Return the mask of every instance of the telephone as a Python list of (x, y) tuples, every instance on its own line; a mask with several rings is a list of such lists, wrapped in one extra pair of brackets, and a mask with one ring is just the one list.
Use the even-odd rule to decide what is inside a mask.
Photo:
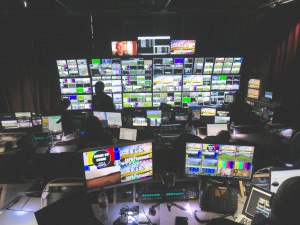
[(213, 185), (207, 186), (207, 188), (201, 193), (200, 204), (201, 210), (208, 211), (213, 211), (218, 213), (227, 214), (233, 214), (237, 211), (238, 205), (238, 193), (237, 189), (230, 187), (221, 187), (214, 184)]

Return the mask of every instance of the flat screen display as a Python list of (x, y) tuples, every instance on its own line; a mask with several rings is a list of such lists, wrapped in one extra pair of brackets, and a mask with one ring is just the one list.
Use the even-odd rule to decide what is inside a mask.
[(201, 110), (201, 116), (215, 116), (216, 114), (216, 108), (210, 108), (202, 107)]
[(267, 91), (265, 91), (265, 98), (267, 98), (271, 100), (273, 99), (273, 92)]
[(57, 116), (42, 116), (42, 122), (43, 130), (53, 132), (60, 132), (62, 131), (62, 127), (61, 116), (59, 115), (55, 115)]
[(112, 55), (115, 57), (119, 57), (131, 55), (137, 55), (137, 42), (135, 41), (112, 41), (111, 43), (112, 51)]
[(138, 182), (151, 179), (153, 175), (152, 146), (152, 142), (148, 142), (138, 143), (131, 145), (115, 145), (106, 147), (86, 149), (82, 152), (83, 162), (83, 166), (85, 178), (85, 183), (88, 191), (97, 190), (101, 188), (105, 188)]
[(17, 112), (13, 113), (8, 113), (2, 114), (0, 115), (1, 123), (2, 130), (8, 130), (12, 129), (12, 130), (16, 129), (29, 128), (33, 127), (32, 118), (31, 112)]
[(176, 92), (181, 91), (182, 81), (182, 76), (178, 75), (154, 75), (153, 78), (153, 92)]
[(195, 54), (196, 40), (171, 40), (171, 55), (182, 55), (191, 54)]
[(211, 85), (211, 76), (209, 75), (183, 75), (183, 91), (210, 91)]
[(182, 95), (182, 107), (187, 108), (192, 103), (196, 103), (197, 105), (204, 106), (209, 106), (210, 104), (210, 92), (183, 92)]
[(91, 94), (87, 95), (77, 95), (73, 94), (75, 95), (62, 95), (62, 98), (66, 98), (70, 100), (71, 102), (71, 104), (69, 108), (67, 109), (76, 110), (87, 109), (91, 109), (92, 107), (92, 98)]
[(134, 127), (137, 127), (142, 126), (140, 127), (148, 126), (147, 119), (148, 118), (142, 117), (134, 117), (133, 116), (132, 121)]
[(215, 144), (197, 143), (192, 143), (186, 142), (186, 153), (185, 170), (185, 174), (191, 176), (206, 176), (229, 177), (241, 179), (250, 179), (252, 174), (254, 149), (254, 146), (234, 145)]
[(124, 108), (133, 107), (152, 107), (152, 93), (123, 93), (123, 104)]
[(152, 126), (160, 126), (160, 125), (162, 122), (162, 111), (160, 110), (148, 110), (146, 111), (147, 115), (147, 118), (149, 122), (149, 125)]
[(248, 88), (256, 89), (260, 89), (260, 80), (258, 79), (250, 79), (248, 83)]
[(138, 54), (141, 55), (163, 55), (170, 54), (170, 36), (148, 36), (146, 37), (138, 37)]
[(168, 93), (153, 93), (153, 107), (159, 107), (161, 103), (165, 103), (170, 105), (174, 107), (180, 107), (181, 105), (181, 92), (170, 92)]
[(250, 88), (248, 88), (247, 96), (248, 98), (259, 99), (259, 90)]
[(63, 78), (65, 79), (60, 79), (60, 84), (61, 94), (76, 94), (91, 93), (91, 85), (90, 78)]
[(104, 112), (94, 111), (93, 114), (94, 116), (98, 117), (104, 127), (117, 128), (123, 127), (122, 126), (122, 118), (121, 113), (117, 112)]

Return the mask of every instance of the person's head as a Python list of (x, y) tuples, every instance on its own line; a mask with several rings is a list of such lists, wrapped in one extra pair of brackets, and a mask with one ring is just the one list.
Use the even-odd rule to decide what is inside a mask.
[(270, 219), (276, 224), (295, 225), (299, 224), (300, 216), (300, 176), (296, 176), (288, 179), (283, 182), (278, 189), (274, 197), (271, 201), (271, 210)]
[(102, 81), (98, 81), (95, 85), (95, 90), (96, 94), (98, 94), (102, 92), (104, 92), (105, 85)]
[(66, 110), (68, 109), (71, 104), (71, 101), (68, 99), (64, 98), (63, 100), (62, 98), (61, 104), (62, 108)]
[(216, 136), (220, 141), (224, 142), (228, 142), (230, 140), (231, 136), (229, 131), (225, 130), (221, 130), (221, 132), (220, 130)]
[(104, 129), (102, 124), (98, 117), (94, 116), (88, 116), (85, 121), (85, 129), (87, 134), (98, 134), (98, 133), (103, 131)]
[(233, 101), (234, 103), (238, 103), (242, 102), (242, 96), (240, 92), (238, 91), (234, 93), (233, 96)]
[(124, 49), (123, 42), (121, 41), (117, 42), (116, 43), (116, 48), (118, 55), (122, 56), (124, 53)]

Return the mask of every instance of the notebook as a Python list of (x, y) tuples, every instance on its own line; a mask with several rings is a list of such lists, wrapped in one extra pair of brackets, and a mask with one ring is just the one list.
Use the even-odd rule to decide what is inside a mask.
[(137, 139), (137, 129), (121, 128), (120, 129), (119, 139), (134, 141), (138, 140)]
[(269, 217), (271, 211), (270, 204), (270, 200), (273, 194), (273, 193), (270, 192), (266, 190), (253, 185), (250, 188), (249, 196), (248, 194), (242, 213), (238, 215), (238, 217), (234, 221), (243, 224), (250, 225), (256, 213), (262, 213), (264, 216)]
[(207, 124), (207, 136), (215, 136), (222, 130), (226, 130), (227, 132), (228, 128), (228, 125), (226, 124)]
[(37, 221), (39, 225), (97, 225), (103, 225), (95, 216), (93, 212), (92, 206), (88, 200), (87, 194), (83, 192), (79, 192), (72, 195), (70, 195), (47, 206), (35, 212), (35, 216)]

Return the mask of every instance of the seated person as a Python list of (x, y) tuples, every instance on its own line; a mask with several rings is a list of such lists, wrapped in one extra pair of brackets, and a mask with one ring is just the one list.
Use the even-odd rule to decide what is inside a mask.
[(203, 143), (228, 143), (231, 137), (230, 132), (225, 130), (221, 130), (221, 132), (220, 130), (216, 136), (208, 136), (204, 138)]
[(104, 128), (101, 122), (98, 117), (94, 116), (88, 116), (85, 122), (85, 134), (84, 134), (79, 138), (78, 145), (78, 149), (80, 149), (88, 147), (94, 147), (108, 145), (113, 144), (117, 142), (117, 139), (111, 135), (109, 131)]

